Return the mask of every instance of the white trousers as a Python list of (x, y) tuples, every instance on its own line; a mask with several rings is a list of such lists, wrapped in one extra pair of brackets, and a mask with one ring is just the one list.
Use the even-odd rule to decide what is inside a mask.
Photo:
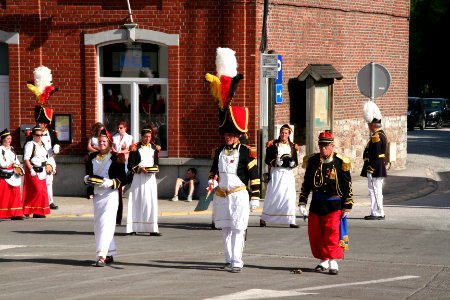
[(374, 216), (385, 216), (383, 205), (383, 189), (384, 177), (373, 177), (372, 174), (368, 173), (367, 175), (368, 183), (368, 188), (369, 194), (371, 201), (371, 215)]
[(235, 229), (230, 228), (232, 227), (223, 227), (222, 229), (223, 239), (225, 251), (225, 259), (226, 263), (230, 263), (232, 267), (238, 267), (242, 268), (244, 264), (243, 265), (242, 257), (245, 239), (245, 230)]

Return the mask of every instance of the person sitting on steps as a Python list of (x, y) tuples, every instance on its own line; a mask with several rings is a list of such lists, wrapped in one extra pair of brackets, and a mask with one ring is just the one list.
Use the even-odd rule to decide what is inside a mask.
[(197, 172), (196, 168), (188, 168), (186, 172), (186, 178), (177, 178), (175, 188), (174, 196), (170, 201), (177, 201), (180, 199), (185, 201), (190, 202), (194, 199), (199, 199), (198, 194), (199, 180), (195, 177), (197, 176)]

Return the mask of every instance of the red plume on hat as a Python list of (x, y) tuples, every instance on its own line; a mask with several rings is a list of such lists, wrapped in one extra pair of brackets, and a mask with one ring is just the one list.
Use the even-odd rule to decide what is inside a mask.
[(34, 85), (31, 81), (27, 83), (27, 87), (32, 91), (36, 98), (37, 104), (34, 110), (34, 115), (36, 123), (44, 123), (46, 124), (51, 123), (53, 116), (53, 109), (49, 108), (45, 108), (44, 105), (48, 100), (53, 93), (58, 90), (52, 83), (52, 77), (51, 70), (44, 66), (40, 66), (35, 68), (33, 72), (34, 76)]
[(223, 48), (219, 47), (216, 51), (216, 68), (217, 76), (207, 73), (204, 78), (210, 83), (211, 93), (219, 109), (219, 130), (221, 134), (234, 132), (235, 133), (246, 133), (248, 130), (248, 122), (249, 116), (247, 107), (240, 107), (232, 106), (231, 103), (238, 85), (239, 81), (243, 79), (243, 75), (237, 73), (237, 61), (235, 55), (235, 51), (229, 48)]

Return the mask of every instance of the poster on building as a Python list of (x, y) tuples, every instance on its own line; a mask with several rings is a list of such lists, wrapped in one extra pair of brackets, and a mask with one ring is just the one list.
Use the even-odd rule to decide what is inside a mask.
[(55, 114), (54, 116), (54, 120), (55, 130), (56, 130), (58, 134), (58, 138), (60, 142), (71, 142), (72, 138), (71, 131), (71, 115), (69, 114)]
[(316, 86), (315, 89), (315, 109), (314, 111), (315, 127), (319, 128), (322, 127), (329, 127), (329, 105), (328, 90), (328, 86)]

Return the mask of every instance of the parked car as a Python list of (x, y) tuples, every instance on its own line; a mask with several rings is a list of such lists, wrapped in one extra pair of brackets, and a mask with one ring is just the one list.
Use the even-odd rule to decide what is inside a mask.
[(424, 129), (426, 125), (426, 117), (423, 98), (418, 97), (408, 97), (407, 125), (408, 129), (409, 130), (414, 130), (415, 126), (420, 128), (420, 130), (424, 130)]
[(450, 103), (448, 99), (444, 98), (423, 98), (426, 115), (426, 126), (433, 126), (439, 128), (445, 125), (450, 125), (450, 111), (449, 107)]

